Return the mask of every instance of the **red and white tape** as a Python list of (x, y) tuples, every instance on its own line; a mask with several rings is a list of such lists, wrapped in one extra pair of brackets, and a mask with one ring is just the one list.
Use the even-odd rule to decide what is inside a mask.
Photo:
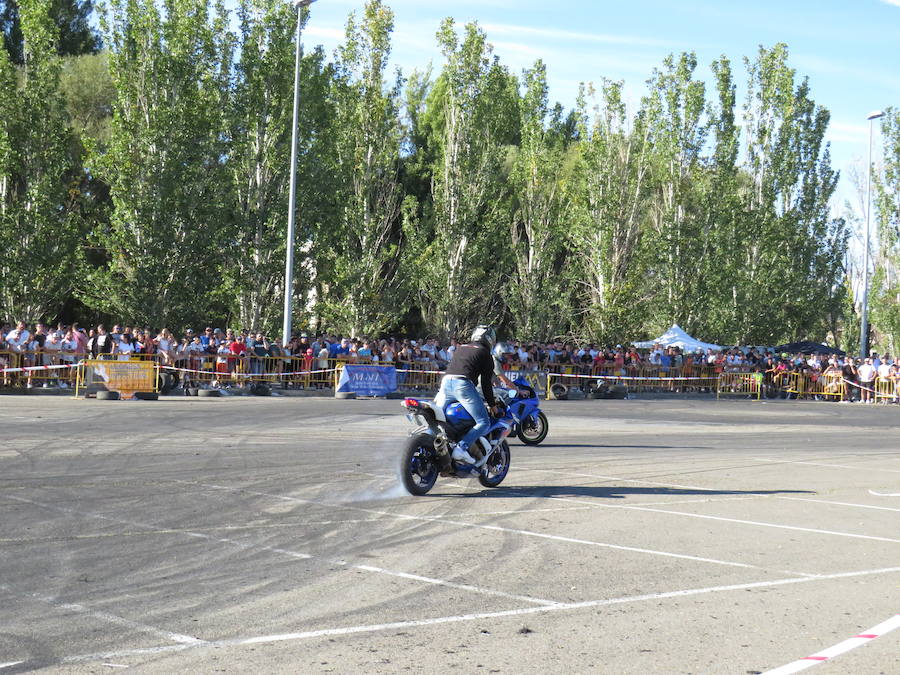
[(80, 364), (62, 364), (60, 365), (50, 365), (34, 366), (14, 368), (6, 368), (0, 369), (0, 373), (28, 372), (42, 370), (46, 370), (70, 368), (76, 367)]
[(864, 391), (867, 391), (874, 394), (880, 394), (876, 390), (866, 387), (861, 384), (852, 381), (845, 378), (843, 378), (843, 382)]
[(566, 374), (549, 373), (550, 378), (570, 378), (596, 380), (647, 380), (655, 382), (662, 381), (693, 381), (700, 380), (707, 381), (716, 379), (718, 375), (713, 375), (705, 377), (666, 377), (644, 376), (631, 376), (599, 375)]
[(783, 666), (767, 671), (762, 675), (789, 675), (806, 669), (818, 664), (829, 660), (841, 654), (866, 644), (872, 640), (882, 636), (900, 627), (900, 614), (896, 614), (891, 618), (862, 633), (826, 649)]
[(335, 372), (335, 369), (328, 369), (305, 371), (298, 371), (282, 373), (259, 373), (255, 374), (249, 373), (239, 373), (233, 372), (223, 373), (212, 370), (202, 370), (190, 369), (163, 365), (158, 368), (173, 371), (209, 375), (218, 375), (224, 378), (229, 377), (239, 377), (252, 378), (256, 377), (263, 378), (280, 377), (300, 375), (306, 375)]

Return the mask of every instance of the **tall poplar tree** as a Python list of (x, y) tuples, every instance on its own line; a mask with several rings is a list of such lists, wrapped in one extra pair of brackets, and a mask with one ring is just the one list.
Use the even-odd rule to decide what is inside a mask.
[[(280, 324), (285, 277), (285, 251), (290, 165), (291, 126), (293, 122), (294, 66), (297, 13), (291, 5), (275, 0), (242, 0), (238, 8), (240, 55), (227, 114), (228, 136), (227, 171), (228, 175), (227, 220), (228, 258), (222, 262), (223, 292), (233, 315), (241, 326), (273, 329)], [(332, 77), (321, 50), (301, 54), (297, 197), (294, 294), (304, 301), (314, 283), (308, 243), (313, 236), (314, 223), (321, 220), (331, 201), (333, 166), (325, 161), (321, 147), (330, 143), (329, 134), (321, 133), (332, 116), (326, 94)], [(302, 320), (305, 302), (298, 302), (296, 315)], [(308, 14), (303, 12), (300, 19), (305, 22)]]
[(433, 157), (431, 203), (425, 206), (423, 219), (409, 226), (407, 235), (410, 245), (411, 277), (427, 321), (445, 333), (455, 334), (478, 323), (495, 321), (506, 313), (502, 291), (509, 237), (502, 208), (505, 202), (504, 148), (517, 140), (517, 83), (493, 55), (484, 33), (473, 23), (466, 26), (461, 41), (451, 19), (444, 20), (437, 37), (447, 63), (429, 95), (426, 113)]
[(114, 313), (128, 321), (176, 327), (211, 315), (215, 287), (220, 283), (219, 267), (233, 255), (243, 254), (228, 236), (223, 190), (227, 182), (224, 164), (227, 154), (224, 111), (227, 107), (233, 44), (224, 7), (219, 3), (211, 15), (205, 0), (167, 0), (161, 6), (151, 0), (113, 0), (102, 23), (110, 53), (110, 66), (117, 92), (109, 149), (96, 160), (98, 172), (111, 188), (113, 207), (109, 228), (95, 232), (97, 243), (104, 248), (108, 264), (93, 274), (81, 291), (85, 302), (97, 308)]
[(338, 175), (342, 178), (336, 186), (340, 210), (335, 226), (319, 233), (317, 257), (328, 275), (328, 291), (321, 299), (321, 310), (330, 326), (355, 334), (377, 334), (396, 324), (401, 316), (404, 285), (397, 275), (401, 229), (400, 214), (404, 193), (399, 174), (402, 131), (399, 114), (402, 81), (398, 74), (393, 83), (386, 81), (394, 14), (379, 0), (368, 0), (359, 21), (352, 13), (347, 23), (345, 39), (338, 51), (337, 71), (331, 88), (335, 118), (333, 127)]
[(881, 170), (873, 172), (876, 199), (873, 212), (877, 217), (877, 248), (874, 258), (875, 268), (870, 299), (871, 312), (876, 338), (876, 344), (883, 352), (887, 351), (896, 359), (900, 352), (900, 109), (888, 108), (882, 121), (883, 156)]
[(748, 98), (744, 109), (747, 155), (745, 167), (752, 179), (744, 201), (743, 238), (736, 248), (742, 258), (741, 275), (735, 285), (735, 308), (739, 312), (734, 323), (733, 342), (763, 344), (796, 337), (825, 338), (828, 312), (839, 312), (843, 301), (843, 263), (847, 237), (844, 221), (830, 216), (829, 201), (836, 187), (838, 175), (831, 167), (829, 146), (824, 140), (830, 113), (812, 100), (807, 79), (795, 82), (795, 71), (787, 66), (788, 50), (783, 43), (769, 49), (761, 47), (755, 60), (746, 60), (749, 75)]
[(703, 309), (697, 302), (698, 279), (697, 268), (703, 266), (709, 249), (697, 205), (697, 189), (708, 127), (705, 118), (705, 84), (693, 77), (698, 62), (694, 53), (682, 53), (677, 57), (669, 56), (665, 58), (662, 69), (656, 69), (648, 83), (650, 90), (643, 104), (643, 111), (651, 152), (651, 161), (648, 241), (644, 242), (653, 248), (650, 295), (654, 308), (651, 312), (652, 327), (657, 331), (666, 329), (674, 322), (690, 326)]
[(567, 230), (574, 212), (570, 196), (573, 168), (571, 148), (563, 137), (550, 127), (546, 66), (539, 60), (534, 66), (523, 73), (523, 96), (519, 106), (521, 142), (514, 156), (511, 180), (514, 192), (510, 238), (514, 264), (507, 292), (512, 324), (517, 335), (546, 339), (569, 330), (572, 326), (571, 295), (565, 290), (562, 269), (566, 261)]
[(576, 320), (584, 326), (584, 332), (602, 341), (620, 340), (640, 332), (649, 307), (645, 300), (647, 260), (644, 241), (650, 173), (649, 131), (643, 113), (630, 120), (622, 94), (622, 83), (603, 80), (597, 93), (590, 87), (583, 87), (579, 97), (578, 115), (580, 131), (579, 187), (576, 194), (579, 208), (579, 215), (571, 232), (572, 249), (575, 253), (579, 272), (576, 282), (583, 291), (579, 295), (580, 316)]
[(77, 181), (77, 167), (70, 152), (72, 140), (63, 98), (59, 90), (60, 60), (56, 48), (58, 33), (50, 14), (50, 0), (24, 0), (20, 6), (24, 64), (17, 74), (5, 50), (0, 50), (0, 252), (0, 318), (34, 320), (54, 318), (72, 287), (80, 251), (82, 224), (77, 214), (70, 189)]

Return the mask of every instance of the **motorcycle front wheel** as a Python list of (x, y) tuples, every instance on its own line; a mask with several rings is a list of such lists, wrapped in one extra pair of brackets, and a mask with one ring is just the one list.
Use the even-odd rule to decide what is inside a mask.
[(482, 485), (486, 487), (496, 487), (503, 481), (507, 474), (510, 464), (511, 455), (509, 446), (506, 440), (503, 440), (492, 454), (479, 474), (479, 480)]
[(539, 445), (546, 437), (549, 430), (548, 420), (543, 412), (539, 411), (535, 419), (527, 419), (522, 421), (517, 434), (520, 440), (527, 445)]
[(434, 485), (437, 479), (439, 471), (433, 436), (427, 434), (419, 434), (408, 437), (402, 456), (400, 469), (403, 483), (408, 492), (413, 495), (419, 496), (427, 494)]

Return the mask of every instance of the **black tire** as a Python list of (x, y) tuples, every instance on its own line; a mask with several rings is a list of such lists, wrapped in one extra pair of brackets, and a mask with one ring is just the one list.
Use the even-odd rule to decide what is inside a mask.
[(190, 396), (198, 396), (199, 389), (196, 387), (188, 387), (187, 389), (189, 397)]
[(153, 401), (158, 400), (158, 394), (154, 392), (135, 392), (134, 396), (136, 399), (143, 400)]
[(559, 400), (567, 400), (569, 393), (569, 388), (565, 385), (561, 383), (555, 383), (550, 387), (550, 391), (554, 399)]
[(264, 383), (257, 383), (252, 391), (254, 395), (259, 396), (271, 396), (271, 387)]
[(205, 397), (203, 398), (212, 397), (220, 397), (220, 391), (216, 389), (199, 389), (198, 392), (198, 397)]
[(120, 395), (118, 391), (112, 391), (102, 390), (97, 392), (96, 396), (97, 400), (120, 400)]
[(439, 473), (438, 462), (433, 437), (428, 434), (417, 434), (408, 438), (402, 456), (400, 470), (403, 483), (409, 493), (416, 496), (421, 496), (427, 494), (435, 484)]
[(160, 393), (167, 394), (176, 386), (176, 379), (174, 375), (163, 371), (159, 376), (159, 387)]
[(522, 442), (527, 445), (538, 445), (546, 438), (549, 430), (548, 420), (543, 412), (539, 410), (536, 421), (525, 420), (520, 424), (517, 435)]
[(486, 487), (497, 487), (505, 478), (509, 469), (511, 456), (509, 445), (504, 439), (492, 454), (479, 475), (479, 482)]
[(339, 391), (334, 394), (334, 398), (346, 400), (356, 399), (356, 392), (339, 392)]

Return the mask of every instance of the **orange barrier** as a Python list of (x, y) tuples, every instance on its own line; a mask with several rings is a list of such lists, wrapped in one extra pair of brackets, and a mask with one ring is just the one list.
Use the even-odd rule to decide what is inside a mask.
[(124, 400), (133, 398), (135, 393), (158, 393), (159, 389), (158, 369), (155, 363), (139, 359), (104, 359), (102, 360), (85, 360), (78, 363), (75, 391), (75, 395), (103, 390), (119, 392)]

